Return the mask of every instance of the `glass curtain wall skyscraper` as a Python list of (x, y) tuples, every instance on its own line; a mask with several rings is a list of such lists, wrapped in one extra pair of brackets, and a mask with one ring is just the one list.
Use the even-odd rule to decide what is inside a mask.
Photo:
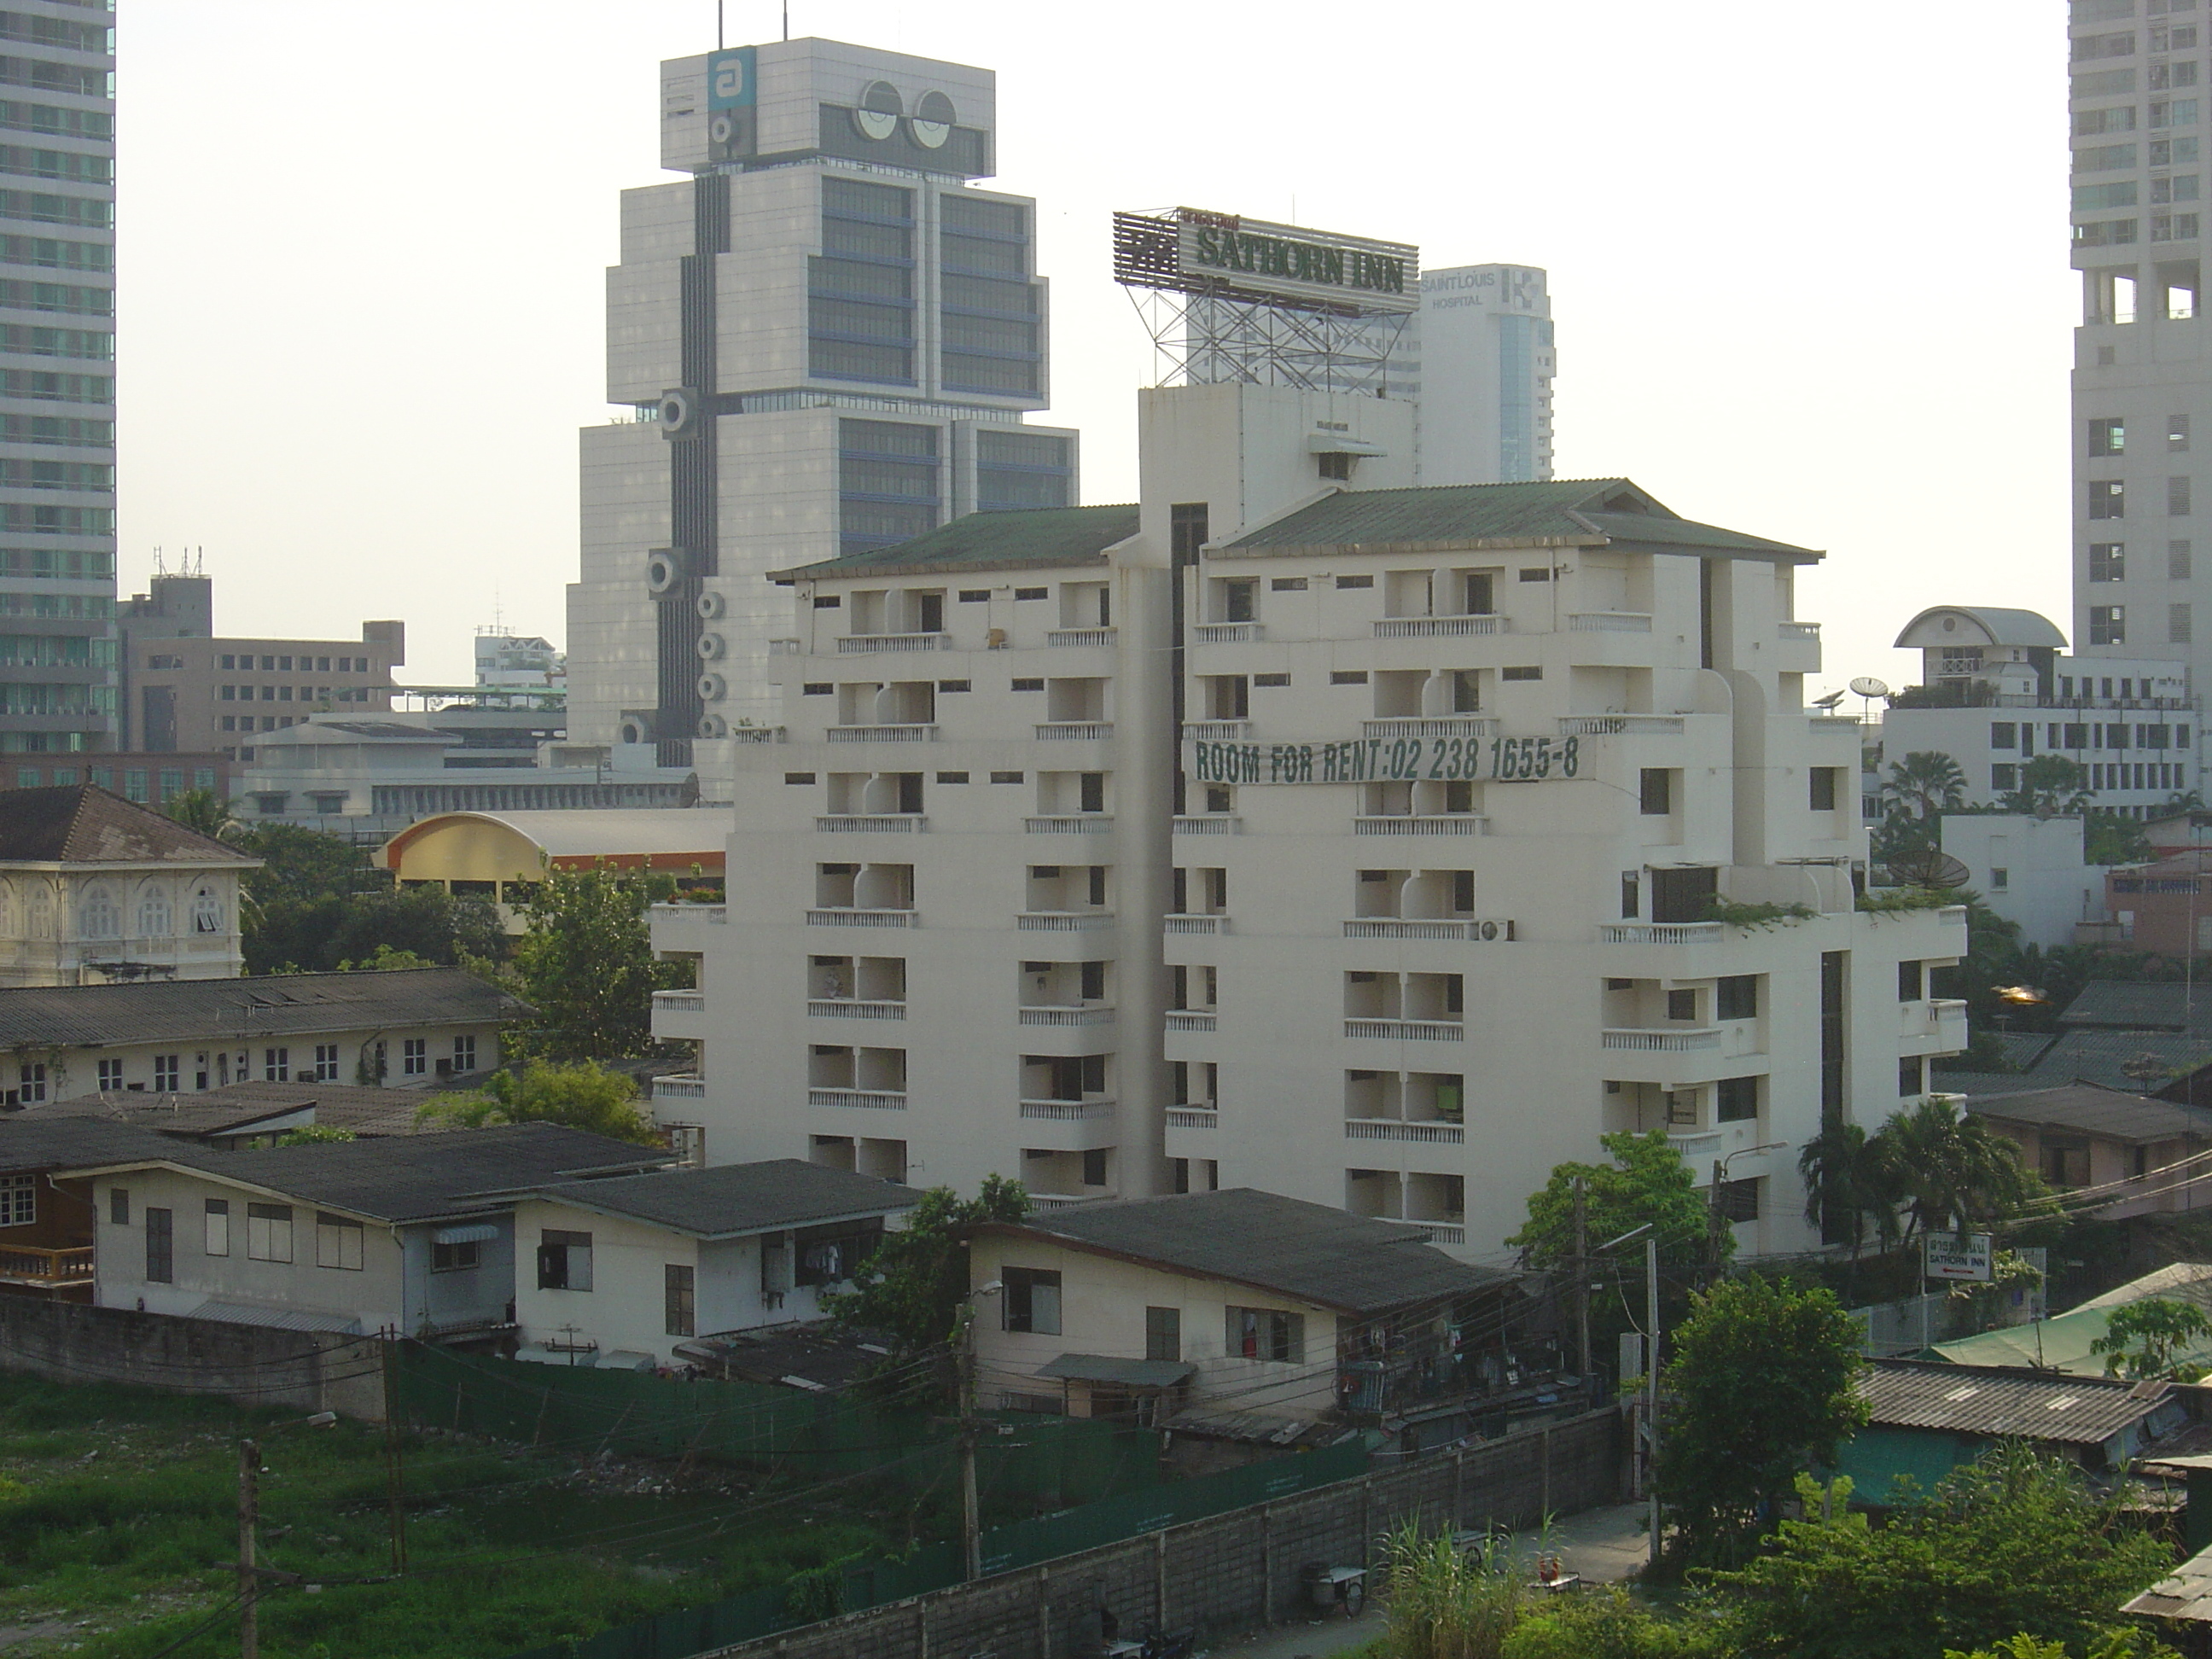
[(0, 753), (70, 752), (112, 747), (115, 726), (114, 33), (112, 0), (11, 0), (0, 15)]

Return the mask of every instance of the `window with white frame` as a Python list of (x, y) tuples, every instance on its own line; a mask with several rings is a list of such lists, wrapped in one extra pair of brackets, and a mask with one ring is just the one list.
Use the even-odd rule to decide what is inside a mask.
[(270, 1047), (264, 1050), (264, 1080), (268, 1081), (289, 1081), (289, 1047)]
[(97, 1088), (103, 1093), (121, 1091), (124, 1085), (124, 1061), (118, 1058), (99, 1060), (96, 1064)]
[(428, 1071), (427, 1038), (407, 1038), (403, 1040), (403, 1072), (404, 1075), (416, 1076), (426, 1074)]
[(292, 1208), (289, 1206), (256, 1202), (247, 1206), (247, 1256), (252, 1260), (289, 1263), (294, 1260)]
[(18, 1099), (21, 1103), (28, 1104), (45, 1101), (46, 1097), (47, 1068), (44, 1063), (24, 1063), (19, 1066), (19, 1085)]
[(472, 1034), (458, 1036), (453, 1039), (453, 1069), (456, 1073), (473, 1072), (477, 1066), (477, 1037)]
[(339, 1045), (333, 1043), (319, 1043), (315, 1046), (313, 1080), (320, 1082), (337, 1081), (339, 1075)]
[(365, 1228), (360, 1220), (319, 1212), (317, 1217), (317, 1265), (322, 1267), (350, 1270), (362, 1270), (365, 1260)]
[(228, 1199), (209, 1199), (204, 1201), (204, 1251), (208, 1256), (226, 1258), (230, 1253), (230, 1206)]
[(1304, 1320), (1301, 1315), (1282, 1310), (1230, 1306), (1226, 1310), (1226, 1345), (1231, 1356), (1291, 1364), (1304, 1364)]
[(11, 1227), (33, 1224), (37, 1219), (37, 1194), (39, 1178), (36, 1175), (12, 1175), (0, 1177), (0, 1227)]
[(175, 1091), (179, 1088), (180, 1054), (156, 1054), (153, 1059), (154, 1087), (158, 1091)]

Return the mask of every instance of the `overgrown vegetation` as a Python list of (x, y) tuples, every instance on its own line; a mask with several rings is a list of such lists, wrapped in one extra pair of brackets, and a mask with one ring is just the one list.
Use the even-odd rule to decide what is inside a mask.
[(647, 907), (672, 896), (677, 886), (672, 877), (615, 867), (602, 860), (588, 871), (550, 870), (524, 908), (528, 926), (512, 953), (517, 993), (538, 1011), (536, 1018), (514, 1033), (509, 1042), (530, 1054), (553, 1060), (602, 1060), (644, 1055), (651, 1048), (652, 994), (683, 986), (686, 972), (680, 964), (659, 961), (650, 944)]
[(416, 1111), (418, 1121), (462, 1128), (528, 1122), (549, 1122), (645, 1145), (658, 1144), (660, 1139), (630, 1077), (589, 1061), (558, 1065), (533, 1058), (519, 1071), (495, 1072), (480, 1092), (441, 1094), (427, 1101)]

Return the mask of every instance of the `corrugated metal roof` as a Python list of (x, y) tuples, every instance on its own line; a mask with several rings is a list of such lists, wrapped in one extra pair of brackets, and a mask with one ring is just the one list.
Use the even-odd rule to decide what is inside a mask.
[(2197, 988), (2177, 981), (2089, 981), (2060, 1016), (2059, 1024), (2065, 1028), (2093, 1027), (2127, 1030), (2212, 1031), (2212, 988)]
[(179, 1039), (260, 1038), (349, 1029), (500, 1021), (531, 1012), (527, 1005), (461, 969), (432, 968), (70, 987), (0, 988), (0, 1047), (73, 1048)]
[(1340, 491), (1230, 541), (1222, 551), (1252, 553), (1363, 547), (1446, 548), (1491, 542), (1556, 541), (1576, 544), (1620, 543), (1662, 551), (1713, 551), (1810, 562), (1821, 556), (1809, 550), (1682, 520), (1625, 478)]
[(920, 1201), (916, 1191), (881, 1179), (789, 1158), (698, 1168), (674, 1169), (629, 1177), (605, 1178), (536, 1189), (536, 1195), (705, 1237), (722, 1237), (905, 1210)]
[(2100, 1444), (2155, 1411), (2167, 1392), (2166, 1384), (2143, 1385), (2078, 1376), (2053, 1377), (1990, 1367), (1903, 1360), (1875, 1360), (1862, 1378), (1859, 1389), (1869, 1404), (1872, 1425), (2079, 1444)]
[(184, 866), (252, 868), (261, 861), (238, 848), (192, 831), (165, 815), (91, 784), (0, 791), (0, 862), (160, 864)]
[(2008, 1121), (2136, 1143), (2146, 1143), (2196, 1137), (2212, 1141), (2212, 1109), (2166, 1102), (2130, 1091), (2078, 1082), (1969, 1102), (1969, 1109), (1977, 1115)]
[(63, 1168), (132, 1158), (165, 1156), (174, 1144), (143, 1128), (94, 1117), (32, 1117), (12, 1112), (0, 1117), (0, 1173)]
[(2124, 1604), (2120, 1611), (2128, 1613), (2196, 1622), (2212, 1622), (2212, 1547), (2186, 1559), (2174, 1572)]
[(191, 1310), (187, 1317), (289, 1330), (330, 1332), (348, 1334), (361, 1334), (363, 1327), (358, 1316), (210, 1299)]
[(1196, 1370), (1194, 1364), (1181, 1361), (1132, 1359), (1071, 1352), (1059, 1356), (1034, 1372), (1037, 1377), (1101, 1382), (1144, 1389), (1165, 1389), (1176, 1386)]
[[(192, 1139), (236, 1133), (268, 1121), (299, 1113), (317, 1127), (345, 1128), (365, 1136), (442, 1132), (451, 1125), (418, 1123), (415, 1115), (428, 1094), (413, 1087), (379, 1087), (329, 1083), (249, 1081), (192, 1092), (119, 1091), (88, 1094), (21, 1109), (21, 1119), (94, 1118), (135, 1125), (173, 1138)], [(451, 1085), (449, 1079), (421, 1080)]]
[(2068, 1312), (2112, 1309), (2154, 1297), (2189, 1301), (2212, 1312), (2212, 1263), (2173, 1263), (2081, 1303)]
[[(2131, 1090), (2140, 1086), (2126, 1070), (2130, 1063), (2147, 1057), (2174, 1079), (2212, 1061), (2212, 1031), (2193, 1034), (2160, 1031), (2080, 1029), (2065, 1031), (2044, 1054), (2028, 1077), (2040, 1088), (2064, 1081), (2081, 1081)], [(2168, 1079), (2154, 1076), (2146, 1086), (2160, 1088)]]
[(772, 573), (775, 579), (963, 571), (1102, 563), (1105, 550), (1136, 534), (1139, 510), (1134, 503), (1053, 509), (974, 513), (902, 544)]
[(1975, 1103), (2038, 1091), (2053, 1086), (2050, 1079), (2026, 1075), (1948, 1071), (1933, 1072), (1929, 1087), (1936, 1091), (1965, 1096), (1971, 1109)]

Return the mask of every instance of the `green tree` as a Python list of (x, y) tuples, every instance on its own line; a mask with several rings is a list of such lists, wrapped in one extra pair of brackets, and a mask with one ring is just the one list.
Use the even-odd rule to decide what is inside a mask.
[[(904, 1228), (886, 1233), (878, 1251), (854, 1272), (850, 1291), (824, 1293), (821, 1302), (829, 1316), (845, 1329), (873, 1332), (888, 1340), (891, 1367), (903, 1366), (946, 1346), (953, 1334), (963, 1301), (969, 1294), (968, 1235), (975, 1226), (988, 1222), (1018, 1222), (1029, 1212), (1030, 1200), (1020, 1182), (987, 1176), (975, 1199), (963, 1199), (951, 1187), (931, 1188), (908, 1212)], [(925, 1377), (921, 1388), (941, 1385)]]
[[(2112, 1309), (2107, 1316), (2106, 1334), (2092, 1340), (2091, 1352), (2106, 1356), (2106, 1374), (2138, 1379), (2168, 1378), (2176, 1376), (2176, 1351), (2212, 1336), (2212, 1316), (2196, 1304), (2154, 1296)], [(2182, 1380), (2196, 1382), (2205, 1368), (2195, 1365), (2182, 1368), (2199, 1374)]]
[(606, 1060), (642, 1055), (651, 1048), (652, 994), (684, 983), (684, 968), (656, 959), (649, 937), (647, 907), (674, 891), (671, 878), (615, 868), (601, 860), (588, 872), (550, 869), (525, 906), (527, 930), (514, 947), (513, 962), (522, 996), (538, 1010), (537, 1018), (517, 1034), (526, 1051), (555, 1060)]
[(172, 796), (161, 809), (166, 815), (187, 829), (210, 838), (228, 841), (235, 839), (241, 826), (225, 798), (212, 787), (199, 787)]
[(661, 1137), (639, 1102), (636, 1085), (629, 1077), (592, 1062), (556, 1064), (533, 1058), (518, 1071), (495, 1072), (481, 1092), (434, 1095), (416, 1110), (417, 1121), (461, 1127), (529, 1122), (549, 1122), (644, 1145), (659, 1144)]
[(312, 1145), (350, 1143), (357, 1139), (356, 1132), (341, 1127), (311, 1124), (285, 1132), (276, 1138), (274, 1144), (277, 1148)]
[(2022, 1164), (2017, 1145), (1990, 1130), (1982, 1120), (1961, 1113), (1954, 1099), (1936, 1096), (1893, 1116), (1874, 1136), (1889, 1167), (1896, 1172), (1912, 1232), (1926, 1233), (1953, 1227), (1964, 1233), (1975, 1224), (2024, 1210), (2045, 1194), (2041, 1182)]
[(1832, 1464), (1842, 1443), (1867, 1421), (1867, 1408), (1855, 1385), (1864, 1368), (1859, 1326), (1825, 1288), (1803, 1289), (1757, 1277), (1721, 1281), (1692, 1298), (1689, 1317), (1676, 1330), (1662, 1381), (1671, 1402), (1655, 1480), (1663, 1509), (1680, 1534), (1688, 1559), (1706, 1563), (1741, 1560), (1802, 1470)]
[(1922, 1494), (1899, 1482), (1888, 1523), (1878, 1528), (1848, 1506), (1849, 1481), (1826, 1488), (1802, 1478), (1806, 1519), (1782, 1522), (1770, 1551), (1736, 1570), (1699, 1573), (1718, 1621), (1744, 1659), (1930, 1659), (2024, 1634), (2079, 1650), (2120, 1626), (2115, 1609), (2170, 1571), (2169, 1548), (2123, 1518), (2120, 1496), (2100, 1497), (2074, 1466), (2014, 1442), (2003, 1443)]
[(1888, 776), (1880, 784), (1880, 799), (1898, 805), (1916, 819), (1929, 820), (1943, 811), (1956, 809), (1963, 805), (1967, 780), (1956, 759), (1942, 751), (1912, 751), (1891, 765)]
[(1807, 1195), (1804, 1218), (1828, 1240), (1839, 1238), (1848, 1246), (1853, 1276), (1870, 1226), (1879, 1248), (1887, 1251), (1896, 1243), (1902, 1194), (1900, 1180), (1888, 1157), (1889, 1146), (1853, 1123), (1831, 1124), (1801, 1150), (1798, 1164)]
[[(1710, 1203), (1695, 1188), (1695, 1176), (1662, 1130), (1645, 1133), (1616, 1133), (1600, 1138), (1612, 1161), (1605, 1164), (1566, 1163), (1555, 1166), (1545, 1188), (1528, 1199), (1528, 1218), (1521, 1230), (1505, 1241), (1536, 1268), (1552, 1268), (1572, 1263), (1577, 1255), (1576, 1182), (1583, 1182), (1585, 1243), (1595, 1247), (1649, 1222), (1656, 1224), (1662, 1260), (1679, 1266), (1702, 1263), (1710, 1249)], [(1723, 1255), (1732, 1250), (1732, 1236), (1723, 1234)]]
[(2087, 863), (2105, 866), (2147, 862), (2154, 857), (2142, 822), (2122, 813), (2107, 810), (2088, 811), (2085, 822), (2085, 860)]
[(2019, 768), (2019, 787), (2006, 797), (2006, 804), (2012, 811), (2045, 818), (2060, 816), (2078, 816), (2086, 811), (2091, 799), (2087, 769), (2065, 756), (2047, 752), (2027, 762)]

